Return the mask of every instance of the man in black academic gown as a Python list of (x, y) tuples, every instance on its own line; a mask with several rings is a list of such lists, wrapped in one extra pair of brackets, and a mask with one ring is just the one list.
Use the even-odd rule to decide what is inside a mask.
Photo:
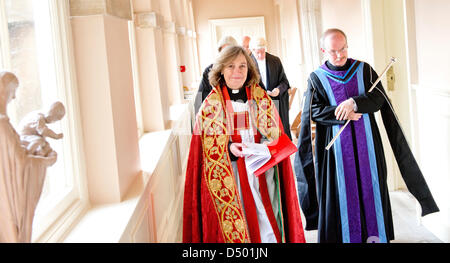
[(288, 90), (290, 86), (282, 65), (281, 60), (277, 57), (267, 52), (266, 51), (267, 46), (264, 38), (259, 38), (252, 42), (251, 45), (256, 58), (257, 64), (261, 77), (261, 79), (267, 92), (278, 106), (279, 114), (283, 125), (284, 131), (290, 139), (292, 139), (290, 130), (289, 115), (289, 95)]
[[(418, 201), (422, 209), (422, 216), (439, 211), (407, 142), (389, 100), (380, 82), (372, 92), (367, 92), (378, 77), (371, 65), (347, 57), (347, 38), (340, 29), (328, 29), (321, 38), (321, 49), (327, 61), (311, 74), (308, 83), (303, 110), (297, 152), (294, 163), (298, 186), (299, 199), (306, 218), (306, 230), (318, 229), (318, 242), (340, 242), (349, 243), (372, 242), (388, 242), (394, 239), (394, 233), (391, 209), (387, 184), (387, 170), (381, 137), (373, 114), (380, 110), (390, 143), (401, 173), (408, 189)], [(347, 120), (351, 120), (330, 149), (324, 149)], [(316, 122), (316, 133), (313, 158), (313, 147), (311, 133), (311, 121)]]

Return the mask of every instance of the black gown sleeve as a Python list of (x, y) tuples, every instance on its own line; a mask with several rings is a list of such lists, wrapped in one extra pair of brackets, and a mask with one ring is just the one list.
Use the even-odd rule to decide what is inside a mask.
[(308, 89), (312, 93), (311, 110), (311, 114), (312, 120), (322, 125), (327, 126), (336, 125), (341, 124), (341, 125), (345, 124), (345, 121), (340, 121), (336, 119), (335, 113), (336, 106), (331, 106), (328, 100), (324, 89), (320, 81), (316, 75), (312, 73), (308, 82)]
[(195, 114), (198, 112), (201, 105), (210, 92), (211, 92), (212, 88), (209, 82), (209, 73), (212, 68), (212, 64), (205, 68), (205, 69), (203, 73), (201, 82), (200, 82), (196, 97), (194, 102)]
[[(384, 126), (386, 130), (389, 141), (403, 179), (409, 191), (416, 199), (419, 203), (422, 209), (422, 216), (440, 211), (430, 191), (418, 164), (409, 146), (399, 122), (393, 109), (389, 104), (389, 99), (380, 81), (372, 92), (359, 96), (353, 97), (358, 107), (358, 112), (363, 113), (372, 113), (380, 110)], [(366, 63), (364, 65), (364, 79), (366, 91), (368, 91), (373, 84), (377, 80), (378, 76), (371, 66)]]
[(312, 100), (312, 96), (314, 92), (313, 86), (308, 80), (308, 88), (304, 94), (303, 103), (303, 107), (301, 117), (301, 126), (297, 146), (298, 150), (295, 155), (294, 168), (297, 184), (297, 188), (300, 205), (306, 220), (305, 225), (305, 230), (316, 230), (318, 226), (318, 216), (319, 210), (316, 189), (316, 183), (314, 163), (312, 147), (311, 120), (310, 111)]
[(280, 59), (278, 57), (277, 59), (278, 67), (277, 67), (279, 72), (278, 73), (277, 75), (279, 76), (278, 83), (279, 83), (277, 87), (280, 91), (280, 96), (286, 92), (290, 87), (290, 85), (286, 75)]
[(381, 91), (385, 92), (381, 82), (381, 80), (377, 85), (371, 92), (367, 92), (373, 84), (378, 78), (378, 76), (374, 69), (368, 64), (364, 62), (364, 80), (366, 92), (364, 95), (357, 96), (351, 97), (354, 99), (357, 106), (357, 113), (372, 113), (376, 112), (381, 109), (381, 108), (385, 102), (385, 99)]

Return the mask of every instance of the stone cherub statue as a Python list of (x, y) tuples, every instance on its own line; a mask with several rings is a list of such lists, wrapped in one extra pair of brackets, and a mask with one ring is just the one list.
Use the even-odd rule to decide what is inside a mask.
[(61, 133), (56, 133), (46, 125), (60, 120), (64, 117), (65, 113), (65, 109), (64, 105), (60, 102), (55, 102), (50, 106), (49, 110), (45, 114), (38, 111), (34, 111), (26, 115), (21, 121), (19, 125), (19, 132), (21, 141), (23, 146), (26, 147), (29, 153), (32, 154), (46, 157), (52, 150), (49, 144), (45, 138), (47, 137), (55, 139), (61, 139), (64, 135)]
[(7, 115), (7, 105), (15, 98), (15, 94), (19, 84), (17, 77), (13, 73), (4, 71), (0, 73), (0, 242), (31, 242), (32, 224), (35, 210), (41, 194), (47, 168), (55, 163), (57, 159), (57, 153), (50, 148), (46, 150), (50, 151), (45, 156), (35, 155), (29, 152), (23, 145), (18, 134), (11, 124)]

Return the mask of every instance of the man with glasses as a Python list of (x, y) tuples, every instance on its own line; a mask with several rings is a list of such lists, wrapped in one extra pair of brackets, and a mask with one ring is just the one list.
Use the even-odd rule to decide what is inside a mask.
[[(411, 151), (382, 86), (381, 81), (371, 93), (367, 92), (378, 77), (373, 68), (368, 63), (348, 58), (346, 33), (338, 29), (328, 29), (321, 38), (321, 49), (327, 61), (311, 74), (308, 80), (308, 88), (305, 94), (298, 145), (298, 149), (294, 164), (298, 185), (299, 200), (306, 219), (306, 230), (318, 229), (318, 242), (356, 243), (367, 242), (388, 242), (394, 239), (392, 215), (387, 184), (387, 169), (381, 137), (373, 114), (380, 110), (393, 152), (396, 158), (400, 171), (409, 191), (416, 197), (422, 208), (422, 216), (439, 211)], [(348, 119), (351, 123), (344, 129), (329, 151), (324, 149)], [(313, 145), (311, 137), (311, 121), (316, 122), (316, 132), (313, 158)]]

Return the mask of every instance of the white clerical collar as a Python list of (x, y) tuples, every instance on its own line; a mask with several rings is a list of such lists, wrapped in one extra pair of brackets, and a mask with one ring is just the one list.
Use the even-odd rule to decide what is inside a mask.
[(230, 90), (232, 91), (232, 94), (237, 94), (241, 91), (239, 89), (235, 90), (235, 89)]

